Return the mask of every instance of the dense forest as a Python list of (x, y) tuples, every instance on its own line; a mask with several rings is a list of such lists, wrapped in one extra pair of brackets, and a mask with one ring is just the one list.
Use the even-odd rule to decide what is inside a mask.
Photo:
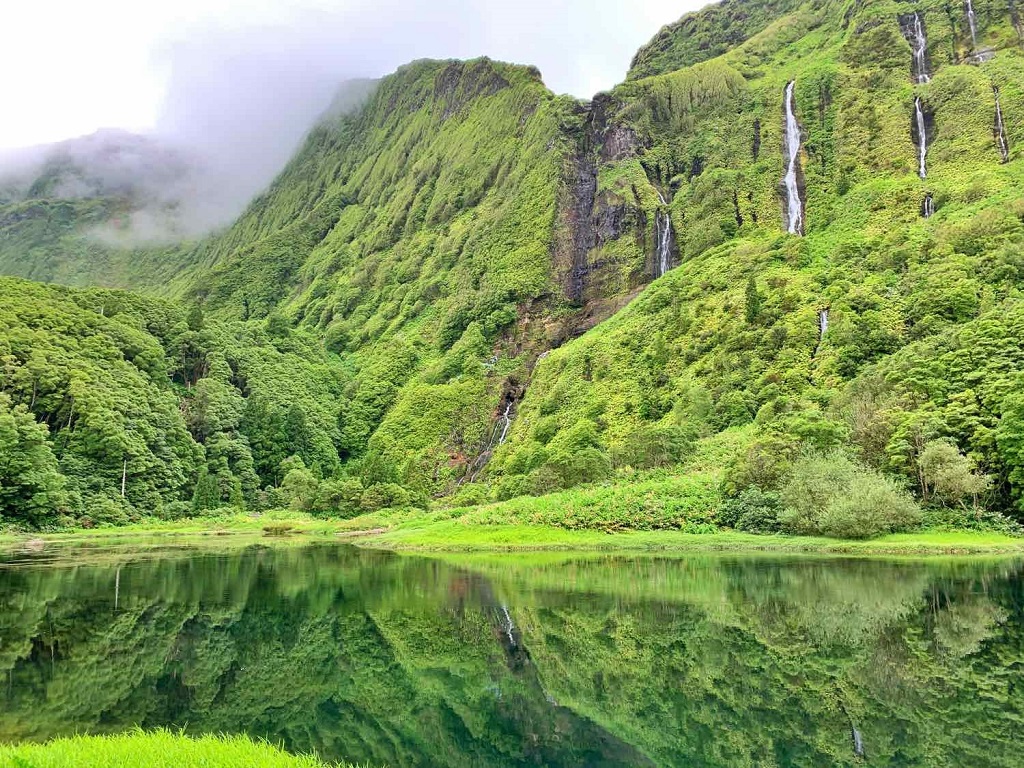
[(666, 27), (637, 54), (625, 83), (585, 103), (549, 92), (536, 69), (488, 61), (416, 61), (382, 80), (354, 107), (326, 114), (282, 173), (232, 226), (196, 242), (123, 249), (94, 235), (131, 219), (132, 191), (94, 188), (74, 200), (53, 192), (74, 164), (51, 164), (38, 182), (16, 190), (0, 183), (0, 272), (0, 390), (0, 518), (6, 526), (55, 527), (283, 507), (342, 517), (385, 508), (467, 507), (564, 493), (611, 494), (623, 512), (618, 527), (715, 527), (859, 537), (923, 526), (1016, 528), (1024, 514), (1024, 27), (1013, 2), (977, 0), (971, 6), (907, 0), (726, 0)]

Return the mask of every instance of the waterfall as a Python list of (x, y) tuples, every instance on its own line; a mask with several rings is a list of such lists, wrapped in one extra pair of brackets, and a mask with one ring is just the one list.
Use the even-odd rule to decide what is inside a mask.
[(827, 332), (829, 327), (829, 308), (824, 308), (819, 311), (819, 339), (823, 338)]
[(669, 271), (670, 265), (671, 233), (671, 220), (668, 213), (659, 211), (656, 216), (657, 238), (658, 277), (662, 276)]
[(921, 207), (921, 215), (925, 218), (930, 218), (935, 212), (934, 202), (932, 193), (926, 193), (926, 194)]
[(972, 0), (965, 0), (965, 4), (972, 41), (972, 50), (977, 49), (977, 22), (973, 6)]
[(511, 423), (511, 417), (512, 401), (508, 402), (505, 410), (500, 419), (502, 426), (499, 438), (496, 445), (501, 446), (505, 442)]
[(997, 143), (1000, 153), (1002, 163), (1006, 164), (1009, 160), (1009, 147), (1001, 110), (1000, 97), (1000, 93), (998, 87), (993, 88), (995, 99), (995, 132)]
[(912, 74), (914, 82), (918, 84), (927, 83), (931, 80), (926, 57), (927, 39), (921, 12), (917, 11), (910, 15), (899, 17), (901, 29), (912, 48)]
[[(667, 211), (659, 210), (656, 214), (655, 224), (656, 228), (656, 277), (660, 277), (667, 273), (671, 267), (671, 244), (672, 240), (671, 217)], [(668, 202), (660, 190), (655, 187), (661, 206), (667, 206)]]
[(923, 179), (927, 177), (926, 161), (927, 149), (927, 133), (926, 124), (922, 101), (919, 97), (915, 97), (914, 108), (914, 119), (916, 132), (917, 136), (919, 164), (918, 173), (919, 177)]
[(804, 227), (802, 202), (800, 197), (798, 183), (799, 154), (801, 146), (800, 128), (795, 115), (795, 99), (794, 95), (795, 81), (790, 81), (787, 85), (785, 91), (785, 148), (787, 156), (787, 162), (784, 183), (787, 195), (787, 227), (789, 233), (802, 235)]
[(489, 461), (494, 451), (505, 442), (513, 419), (512, 409), (515, 401), (511, 399), (507, 403), (504, 411), (495, 423), (487, 443), (482, 451), (469, 466), (463, 478), (458, 481), (459, 486), (466, 482), (471, 483), (475, 482)]
[(857, 728), (853, 726), (852, 730), (852, 736), (854, 752), (857, 757), (863, 757), (865, 753), (864, 749), (863, 740), (861, 734)]

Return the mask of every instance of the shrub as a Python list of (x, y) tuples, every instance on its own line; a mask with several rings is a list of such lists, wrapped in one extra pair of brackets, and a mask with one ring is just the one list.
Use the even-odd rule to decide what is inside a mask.
[(403, 507), (410, 506), (412, 499), (410, 493), (403, 487), (394, 483), (380, 483), (371, 486), (362, 493), (359, 504), (361, 510), (365, 512), (372, 512), (382, 509)]
[(488, 503), (490, 500), (487, 487), (481, 484), (473, 483), (463, 486), (453, 495), (446, 500), (446, 506), (455, 507), (470, 507)]
[(839, 538), (860, 539), (908, 529), (920, 523), (920, 509), (910, 495), (895, 481), (854, 462), (842, 453), (835, 452), (828, 454), (806, 454), (795, 463), (789, 479), (780, 495), (786, 508), (777, 516), (783, 531), (800, 535), (825, 535)]
[(763, 491), (756, 487), (750, 487), (741, 492), (737, 497), (728, 499), (721, 505), (717, 518), (717, 523), (742, 531), (754, 533), (774, 533), (780, 530), (778, 515), (781, 509), (781, 502), (777, 493)]
[(330, 479), (320, 482), (311, 511), (318, 513), (335, 514), (342, 517), (355, 517), (361, 510), (361, 500), (364, 490), (361, 482), (356, 478)]
[(819, 533), (819, 518), (836, 496), (845, 492), (858, 471), (856, 465), (842, 453), (834, 452), (825, 455), (810, 453), (804, 455), (794, 463), (791, 473), (781, 492), (781, 500), (787, 509), (780, 517), (786, 532), (803, 535), (814, 535)]
[(626, 439), (623, 445), (615, 451), (615, 464), (619, 466), (630, 466), (636, 468), (650, 468), (671, 466), (681, 463), (692, 450), (696, 436), (692, 431), (680, 426), (647, 425), (633, 431)]
[(872, 538), (887, 533), (907, 530), (920, 522), (921, 516), (919, 507), (910, 495), (893, 480), (867, 471), (856, 474), (843, 493), (835, 496), (818, 519), (818, 532), (829, 537), (849, 539), (861, 539)]
[(158, 510), (156, 515), (159, 519), (171, 521), (184, 519), (189, 517), (192, 512), (192, 503), (185, 501), (173, 501), (162, 505)]

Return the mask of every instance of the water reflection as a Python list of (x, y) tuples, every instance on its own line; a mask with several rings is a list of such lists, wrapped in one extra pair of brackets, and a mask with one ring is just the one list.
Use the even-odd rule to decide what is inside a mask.
[(809, 766), (836, 765), (1019, 766), (1017, 739), (1024, 714), (1024, 597), (1019, 562), (827, 560), (714, 557), (675, 559), (546, 555), (440, 561), (328, 546), (251, 547), (228, 553), (159, 552), (157, 557), (81, 557), (34, 566), (30, 554), (0, 570), (0, 740), (42, 739), (59, 734), (169, 725), (195, 732), (247, 731), (324, 757), (398, 766), (552, 765)]

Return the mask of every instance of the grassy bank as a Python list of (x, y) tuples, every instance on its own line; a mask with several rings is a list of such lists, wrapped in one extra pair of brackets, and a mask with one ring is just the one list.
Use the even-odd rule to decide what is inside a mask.
[(140, 545), (154, 550), (185, 546), (231, 546), (256, 540), (296, 543), (315, 538), (349, 542), (365, 547), (406, 551), (493, 552), (556, 550), (599, 551), (733, 551), (808, 552), (854, 554), (993, 554), (1024, 553), (1024, 539), (993, 532), (963, 531), (927, 531), (893, 535), (866, 541), (742, 533), (716, 528), (714, 512), (720, 501), (717, 479), (710, 471), (681, 476), (653, 475), (633, 482), (597, 485), (535, 497), (523, 497), (497, 503), (429, 511), (385, 510), (349, 519), (323, 519), (289, 509), (255, 515), (236, 513), (177, 521), (146, 520), (130, 526), (63, 531), (49, 534), (0, 534), (0, 548), (43, 546), (49, 543), (86, 546), (109, 543)]
[(896, 534), (868, 541), (848, 541), (823, 538), (749, 534), (729, 531), (694, 535), (680, 531), (634, 531), (613, 533), (591, 530), (568, 530), (544, 526), (514, 525), (476, 525), (454, 520), (423, 524), (408, 523), (384, 533), (357, 539), (360, 546), (408, 551), (446, 551), (450, 552), (571, 550), (586, 551), (751, 551), (825, 553), (863, 555), (904, 554), (1024, 554), (1024, 540), (995, 533), (940, 531)]
[(127, 765), (136, 768), (280, 768), (345, 768), (341, 766), (330, 766), (314, 757), (291, 755), (267, 743), (255, 742), (245, 736), (209, 736), (191, 738), (162, 730), (149, 733), (139, 732), (110, 736), (78, 736), (54, 740), (45, 744), (0, 745), (0, 768), (122, 768)]

